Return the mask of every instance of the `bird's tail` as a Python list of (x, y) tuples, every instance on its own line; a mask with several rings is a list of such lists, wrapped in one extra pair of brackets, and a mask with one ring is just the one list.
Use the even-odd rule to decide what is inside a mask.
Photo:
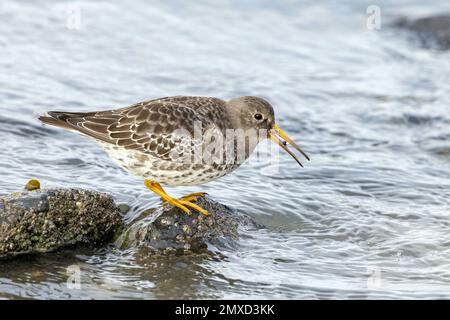
[(77, 113), (65, 112), (51, 111), (43, 115), (38, 118), (42, 123), (62, 128), (69, 130), (77, 130), (75, 129), (73, 124), (69, 121), (71, 118), (77, 118), (82, 117), (88, 115), (85, 113)]

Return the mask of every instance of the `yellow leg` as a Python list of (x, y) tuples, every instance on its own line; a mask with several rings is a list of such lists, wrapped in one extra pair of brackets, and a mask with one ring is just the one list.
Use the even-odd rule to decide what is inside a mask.
[(152, 184), (162, 192), (165, 194), (167, 194), (160, 184), (158, 183), (154, 183)]
[(183, 211), (188, 214), (190, 214), (190, 210), (187, 208), (189, 207), (196, 210), (201, 213), (205, 215), (209, 215), (208, 212), (199, 206), (191, 202), (194, 199), (187, 200), (184, 198), (179, 199), (175, 199), (168, 195), (164, 190), (159, 183), (153, 182), (149, 180), (144, 180), (144, 183), (147, 188), (155, 193), (159, 196), (170, 205), (180, 208)]
[(167, 194), (158, 183), (151, 182), (150, 180), (144, 180), (144, 183), (147, 188), (155, 193), (159, 196), (169, 204), (173, 206), (177, 207), (184, 211), (185, 213), (190, 214), (190, 210), (175, 199), (174, 199), (168, 195)]
[[(197, 193), (192, 193), (181, 197), (177, 199), (179, 200), (193, 202), (191, 201), (196, 201), (198, 198), (199, 197), (205, 196), (208, 193), (202, 192), (195, 192)], [(163, 190), (161, 191), (165, 193), (165, 191)], [(164, 198), (163, 201), (165, 201)]]
[(182, 200), (191, 202), (197, 200), (198, 197), (202, 197), (206, 195), (206, 193), (204, 192), (195, 192), (197, 193), (193, 193), (180, 197), (179, 200)]

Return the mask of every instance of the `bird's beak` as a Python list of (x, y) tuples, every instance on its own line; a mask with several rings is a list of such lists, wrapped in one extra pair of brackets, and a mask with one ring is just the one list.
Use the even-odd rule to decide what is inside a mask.
[(270, 130), (268, 132), (268, 138), (275, 142), (277, 144), (288, 153), (296, 160), (299, 165), (303, 167), (302, 163), (301, 163), (297, 157), (287, 146), (288, 142), (291, 145), (297, 150), (309, 161), (310, 159), (306, 153), (291, 139), (277, 126), (279, 125), (274, 124)]

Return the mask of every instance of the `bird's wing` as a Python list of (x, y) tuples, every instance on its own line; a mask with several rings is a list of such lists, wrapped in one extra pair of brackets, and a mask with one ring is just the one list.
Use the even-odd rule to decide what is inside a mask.
[(103, 142), (127, 149), (139, 151), (166, 160), (172, 160), (176, 157), (184, 156), (193, 154), (195, 150), (201, 146), (202, 141), (194, 135), (194, 125), (197, 120), (203, 128), (210, 127), (212, 123), (205, 123), (205, 119), (195, 109), (200, 105), (215, 102), (213, 100), (198, 102), (200, 98), (192, 97), (170, 97), (140, 103), (129, 107), (115, 110), (85, 113), (49, 112), (48, 117), (44, 116), (39, 119), (45, 123), (80, 132)]

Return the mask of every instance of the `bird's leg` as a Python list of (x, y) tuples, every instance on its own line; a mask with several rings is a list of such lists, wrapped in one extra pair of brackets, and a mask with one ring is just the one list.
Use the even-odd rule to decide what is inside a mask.
[[(197, 193), (192, 193), (178, 198), (178, 200), (192, 202), (192, 201), (196, 201), (198, 197), (201, 197), (206, 195), (208, 193), (202, 192), (195, 192)], [(157, 188), (162, 192), (166, 194), (167, 194), (160, 184), (156, 183), (154, 183), (156, 188)], [(167, 202), (167, 200), (163, 199), (161, 199), (165, 202)]]
[(204, 192), (195, 192), (197, 193), (193, 193), (180, 197), (179, 200), (183, 200), (191, 202), (194, 201), (196, 201), (198, 197), (202, 197), (206, 195), (206, 193)]
[(188, 214), (190, 214), (190, 210), (179, 202), (179, 201), (169, 196), (163, 189), (160, 184), (146, 179), (145, 181), (144, 179), (144, 183), (147, 188), (155, 193), (159, 196), (170, 205), (180, 208), (183, 211)]
[(153, 182), (147, 179), (143, 181), (147, 188), (155, 193), (159, 196), (170, 205), (180, 208), (183, 211), (188, 214), (190, 214), (190, 210), (187, 207), (194, 209), (203, 214), (208, 215), (207, 211), (195, 204), (190, 201), (183, 199), (176, 199), (172, 197), (167, 194), (159, 183)]

